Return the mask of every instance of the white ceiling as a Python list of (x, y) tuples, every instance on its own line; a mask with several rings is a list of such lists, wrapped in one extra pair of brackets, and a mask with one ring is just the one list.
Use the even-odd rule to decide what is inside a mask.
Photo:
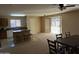
[(27, 16), (39, 16), (50, 15), (62, 12), (65, 12), (76, 9), (79, 9), (79, 5), (77, 5), (74, 7), (70, 7), (66, 9), (63, 11), (59, 10), (58, 5), (56, 4), (0, 4), (0, 15), (4, 15), (4, 16), (12, 14), (25, 14)]

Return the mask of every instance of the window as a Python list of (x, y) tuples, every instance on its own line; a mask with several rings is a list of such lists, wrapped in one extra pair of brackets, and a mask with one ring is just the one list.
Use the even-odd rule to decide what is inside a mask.
[[(21, 27), (21, 20), (17, 19), (18, 20), (12, 19), (10, 21), (10, 26), (13, 27)], [(13, 32), (20, 32), (22, 30), (13, 30)]]
[(61, 32), (61, 23), (60, 16), (55, 16), (51, 18), (51, 33), (58, 34), (62, 33)]
[(16, 20), (12, 19), (11, 21), (10, 19), (10, 23), (11, 27), (21, 27), (21, 20)]

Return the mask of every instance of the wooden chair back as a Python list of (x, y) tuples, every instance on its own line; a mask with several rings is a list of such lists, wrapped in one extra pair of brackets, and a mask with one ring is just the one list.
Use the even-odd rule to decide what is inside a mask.
[(62, 34), (56, 34), (56, 39), (61, 39), (62, 38)]
[(56, 48), (56, 42), (55, 41), (49, 40), (47, 38), (49, 50), (50, 55), (51, 54), (56, 54), (57, 53)]
[(66, 38), (71, 36), (70, 32), (65, 32), (65, 34)]

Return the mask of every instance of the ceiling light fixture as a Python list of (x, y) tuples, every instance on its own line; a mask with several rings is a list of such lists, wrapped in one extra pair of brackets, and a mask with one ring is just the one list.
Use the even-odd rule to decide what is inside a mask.
[(10, 14), (10, 16), (27, 16), (24, 14)]

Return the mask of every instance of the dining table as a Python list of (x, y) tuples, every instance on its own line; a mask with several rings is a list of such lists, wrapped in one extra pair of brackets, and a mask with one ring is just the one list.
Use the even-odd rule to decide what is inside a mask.
[(69, 46), (75, 47), (79, 47), (79, 35), (71, 35), (70, 37), (59, 39), (56, 40), (57, 42), (68, 45)]
[(71, 47), (72, 48), (72, 52), (70, 53), (79, 53), (79, 35), (72, 35), (69, 37), (64, 38), (60, 39), (57, 39), (56, 42), (61, 43), (67, 46), (67, 47)]

